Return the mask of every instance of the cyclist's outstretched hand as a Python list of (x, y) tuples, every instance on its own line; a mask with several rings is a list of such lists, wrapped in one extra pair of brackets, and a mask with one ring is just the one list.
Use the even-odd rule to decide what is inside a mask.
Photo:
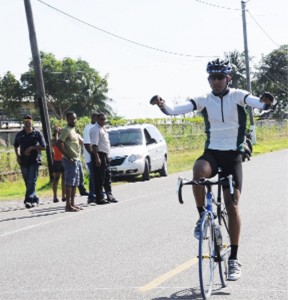
[(260, 102), (264, 103), (265, 105), (263, 109), (264, 110), (268, 110), (273, 111), (277, 104), (277, 102), (273, 95), (269, 92), (264, 92), (260, 98)]
[(274, 96), (269, 92), (265, 92), (261, 95), (260, 100), (260, 101), (266, 104), (267, 105), (272, 106), (274, 104), (275, 100)]
[(160, 96), (156, 95), (152, 97), (150, 101), (151, 106), (152, 105), (156, 105), (155, 104), (159, 106), (160, 108), (165, 106), (164, 105), (165, 102)]

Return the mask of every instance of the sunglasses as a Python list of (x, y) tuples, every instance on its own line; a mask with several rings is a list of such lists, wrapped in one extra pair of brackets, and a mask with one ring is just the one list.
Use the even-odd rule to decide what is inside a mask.
[(212, 75), (211, 75), (207, 78), (210, 80), (217, 80), (215, 79), (219, 80), (222, 80), (226, 78), (226, 76), (222, 74), (214, 74)]

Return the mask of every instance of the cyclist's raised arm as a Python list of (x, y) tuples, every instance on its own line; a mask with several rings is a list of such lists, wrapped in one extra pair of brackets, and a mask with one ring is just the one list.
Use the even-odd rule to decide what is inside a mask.
[(150, 104), (154, 105), (156, 104), (160, 108), (162, 112), (168, 115), (173, 115), (184, 114), (190, 112), (191, 112), (196, 109), (195, 108), (194, 102), (190, 100), (173, 106), (166, 103), (167, 102), (160, 97), (161, 96), (155, 95), (157, 96), (153, 96), (150, 101)]
[(249, 106), (263, 110), (269, 110), (273, 107), (272, 106), (276, 104), (276, 102), (274, 97), (271, 93), (267, 92), (264, 92), (260, 98), (252, 95), (248, 95), (245, 99), (245, 103)]

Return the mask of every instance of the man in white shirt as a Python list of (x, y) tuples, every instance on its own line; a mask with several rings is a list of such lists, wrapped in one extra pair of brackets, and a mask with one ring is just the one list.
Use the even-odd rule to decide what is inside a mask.
[(90, 129), (96, 124), (98, 116), (98, 112), (97, 114), (96, 112), (91, 115), (91, 122), (85, 126), (83, 133), (84, 154), (84, 160), (87, 167), (89, 171), (89, 187), (88, 204), (92, 204), (96, 202), (95, 188), (94, 177), (93, 169), (91, 163), (91, 154), (92, 152), (90, 140)]
[[(111, 182), (110, 161), (109, 157), (110, 149), (110, 144), (109, 135), (104, 126), (106, 122), (106, 117), (103, 113), (99, 113), (97, 121), (95, 125), (90, 130), (90, 138), (92, 150), (91, 158), (91, 162), (94, 173), (94, 178), (96, 197), (96, 204), (102, 204), (113, 203), (118, 202), (112, 194)], [(107, 201), (105, 201), (102, 193), (103, 187), (107, 196)]]

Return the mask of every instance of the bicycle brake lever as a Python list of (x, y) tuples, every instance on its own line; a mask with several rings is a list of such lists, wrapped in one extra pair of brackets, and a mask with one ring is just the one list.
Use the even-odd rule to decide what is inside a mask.
[(176, 192), (177, 192), (179, 203), (182, 204), (184, 203), (182, 197), (182, 191), (183, 183), (183, 179), (182, 177), (178, 177), (177, 184), (177, 188)]

